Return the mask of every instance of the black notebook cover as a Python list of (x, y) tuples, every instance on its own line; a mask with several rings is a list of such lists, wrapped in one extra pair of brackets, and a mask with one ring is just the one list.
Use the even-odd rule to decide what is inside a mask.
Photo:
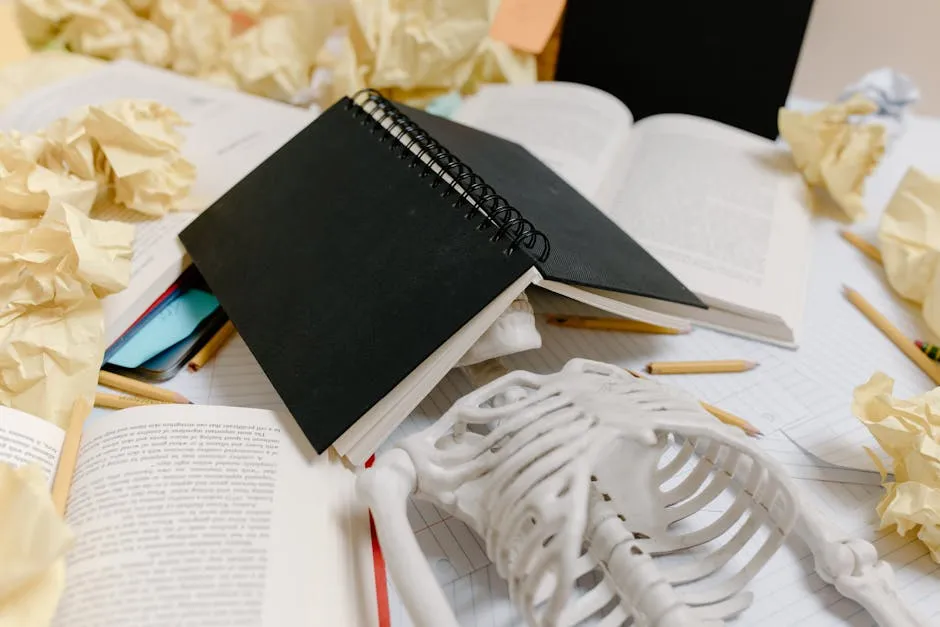
[(705, 305), (641, 246), (583, 196), (523, 147), (515, 143), (425, 112), (397, 105), (434, 138), (473, 170), (541, 231), (551, 243), (551, 256), (537, 266), (545, 277), (559, 282), (643, 296), (700, 307)]
[(532, 258), (521, 252), (507, 256), (505, 241), (490, 242), (492, 232), (475, 230), (479, 219), (467, 220), (430, 177), (424, 178), (363, 119), (355, 119), (347, 99), (330, 108), (196, 219), (180, 236), (189, 254), (314, 448), (321, 452), (532, 265)]

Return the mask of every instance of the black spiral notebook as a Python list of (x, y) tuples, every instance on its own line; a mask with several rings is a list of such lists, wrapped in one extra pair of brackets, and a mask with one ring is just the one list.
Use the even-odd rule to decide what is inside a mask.
[(193, 261), (307, 437), (319, 452), (332, 445), (354, 463), (361, 465), (522, 291), (534, 283), (635, 318), (666, 325), (683, 322), (624, 306), (588, 290), (634, 294), (700, 306), (698, 299), (629, 237), (549, 169), (519, 145), (388, 101), (368, 90), (332, 106), (202, 214), (180, 236)]

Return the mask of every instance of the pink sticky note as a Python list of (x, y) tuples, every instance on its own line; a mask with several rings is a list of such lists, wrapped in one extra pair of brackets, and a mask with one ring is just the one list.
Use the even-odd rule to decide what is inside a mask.
[(502, 0), (490, 30), (490, 36), (519, 50), (536, 54), (541, 53), (548, 42), (564, 10), (566, 0)]

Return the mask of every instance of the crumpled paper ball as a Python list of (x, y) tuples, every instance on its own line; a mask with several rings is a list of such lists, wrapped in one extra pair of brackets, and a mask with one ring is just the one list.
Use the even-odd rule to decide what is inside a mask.
[(28, 41), (37, 48), (60, 43), (70, 51), (106, 60), (129, 59), (164, 68), (265, 97), (291, 102), (308, 87), (318, 52), (337, 23), (338, 8), (332, 4), (305, 0), (16, 0), (20, 25)]
[(265, 19), (233, 40), (226, 52), (227, 62), (238, 83), (244, 91), (287, 102), (296, 94), (305, 88), (309, 82), (312, 62), (306, 51), (300, 26), (286, 14)]
[(506, 44), (489, 37), (489, 30), (499, 4), (499, 0), (445, 0), (435, 3), (435, 11), (427, 11), (423, 5), (410, 5), (392, 0), (352, 0), (346, 30), (341, 38), (332, 40), (321, 50), (317, 62), (318, 69), (313, 78), (315, 98), (324, 106), (368, 86), (397, 101), (420, 107), (449, 92), (474, 93), (484, 82), (532, 83), (538, 78), (535, 55), (515, 50)]
[[(103, 106), (91, 107), (71, 119), (78, 123), (73, 128), (73, 137), (83, 128), (85, 136), (94, 143), (104, 159), (99, 169), (105, 172), (113, 193), (113, 202), (150, 216), (161, 216), (172, 210), (177, 210), (188, 195), (196, 176), (195, 166), (183, 157), (180, 150), (184, 138), (177, 129), (186, 123), (171, 109), (159, 103), (137, 100), (119, 100)], [(70, 137), (67, 133), (56, 137), (53, 141), (64, 141)]]
[(937, 270), (940, 263), (940, 180), (911, 167), (906, 173), (884, 211), (878, 232), (879, 244), (888, 281), (900, 295), (922, 305), (922, 313), (927, 326), (935, 333), (940, 335), (940, 274)]
[(876, 104), (876, 111), (866, 117), (861, 121), (876, 123), (885, 127), (888, 146), (903, 133), (909, 109), (920, 99), (920, 91), (911, 78), (891, 68), (883, 67), (867, 73), (854, 83), (846, 87), (838, 100), (845, 101), (856, 95), (861, 95)]
[(48, 420), (65, 428), (74, 400), (93, 395), (104, 354), (103, 315), (99, 297), (127, 287), (130, 276), (134, 226), (120, 222), (94, 220), (69, 205), (55, 202), (39, 220), (0, 218), (0, 403)]
[(96, 202), (104, 200), (155, 217), (180, 208), (195, 180), (195, 167), (181, 155), (182, 136), (177, 129), (185, 123), (173, 110), (154, 102), (134, 100), (120, 100), (99, 106), (83, 107), (68, 117), (56, 121), (39, 133), (25, 136), (17, 133), (0, 134), (0, 214), (12, 217), (37, 217), (42, 215), (53, 200), (64, 202), (88, 215)]
[(179, 73), (204, 78), (223, 72), (224, 54), (232, 39), (232, 22), (229, 13), (217, 4), (203, 0), (156, 0), (152, 3), (149, 15), (152, 22), (165, 32), (168, 36), (172, 52), (168, 57), (170, 68)]
[(137, 14), (132, 5), (120, 0), (17, 0), (17, 20), (28, 42), (35, 48), (41, 48), (56, 40), (63, 42), (70, 51), (108, 60), (121, 59), (130, 59), (166, 68), (171, 58), (171, 48), (169, 36), (160, 27)]
[(886, 481), (888, 470), (874, 452), (868, 451), (882, 474), (885, 495), (876, 508), (884, 529), (895, 525), (898, 535), (905, 535), (913, 531), (927, 547), (933, 560), (940, 563), (940, 387), (908, 400), (892, 397), (894, 380), (882, 373), (875, 373), (869, 381), (855, 389), (852, 411), (859, 420), (866, 425), (885, 453), (892, 457), (894, 481)]
[(125, 207), (155, 218), (180, 208), (195, 179), (195, 167), (180, 155), (182, 137), (177, 128), (184, 123), (173, 110), (153, 102), (124, 100), (81, 109), (33, 135), (0, 134), (0, 402), (65, 427), (74, 401), (92, 396), (105, 349), (101, 298), (125, 288), (130, 280), (134, 224), (92, 218), (96, 211)]
[(50, 624), (55, 614), (65, 584), (65, 555), (72, 545), (75, 538), (55, 510), (43, 471), (36, 465), (26, 465), (16, 469), (0, 462), (0, 627), (44, 627)]
[[(177, 129), (186, 123), (171, 109), (155, 102), (136, 100), (118, 100), (104, 105), (81, 108), (66, 118), (58, 120), (37, 135), (44, 143), (38, 162), (49, 168), (57, 168), (57, 174), (68, 177), (77, 177), (95, 185), (97, 191), (96, 202), (105, 201), (155, 217), (180, 209), (195, 180), (195, 166), (181, 155), (183, 137)], [(84, 205), (73, 204), (83, 210)]]
[(778, 113), (778, 127), (781, 136), (788, 144), (795, 163), (809, 187), (825, 189), (834, 202), (851, 220), (856, 221), (866, 216), (863, 200), (865, 178), (873, 172), (883, 155), (885, 148), (885, 129), (879, 124), (854, 124), (852, 117), (868, 115), (877, 111), (877, 106), (862, 96), (857, 95), (844, 102), (828, 105), (819, 111), (807, 113), (781, 108)]
[(47, 143), (36, 136), (24, 137), (17, 134), (6, 135), (0, 134), (0, 214), (10, 217), (37, 218), (43, 215), (52, 203), (66, 203), (86, 214), (90, 212), (98, 193), (98, 184), (93, 180), (87, 180), (66, 172), (55, 172), (38, 163), (46, 158)]

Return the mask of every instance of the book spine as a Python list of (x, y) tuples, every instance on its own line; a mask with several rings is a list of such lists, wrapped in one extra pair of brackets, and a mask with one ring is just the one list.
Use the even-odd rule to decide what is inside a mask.
[(378, 137), (379, 143), (387, 143), (390, 150), (403, 160), (407, 160), (409, 168), (418, 169), (417, 176), (423, 179), (430, 178), (429, 185), (433, 188), (442, 188), (441, 198), (453, 198), (453, 208), (465, 211), (464, 217), (468, 220), (483, 217), (476, 229), (483, 231), (491, 231), (490, 242), (505, 242), (504, 254), (509, 255), (521, 248), (526, 250), (536, 261), (544, 262), (550, 254), (550, 243), (547, 237), (468, 166), (438, 142), (408, 116), (377, 91), (366, 88), (346, 101), (346, 108)]

